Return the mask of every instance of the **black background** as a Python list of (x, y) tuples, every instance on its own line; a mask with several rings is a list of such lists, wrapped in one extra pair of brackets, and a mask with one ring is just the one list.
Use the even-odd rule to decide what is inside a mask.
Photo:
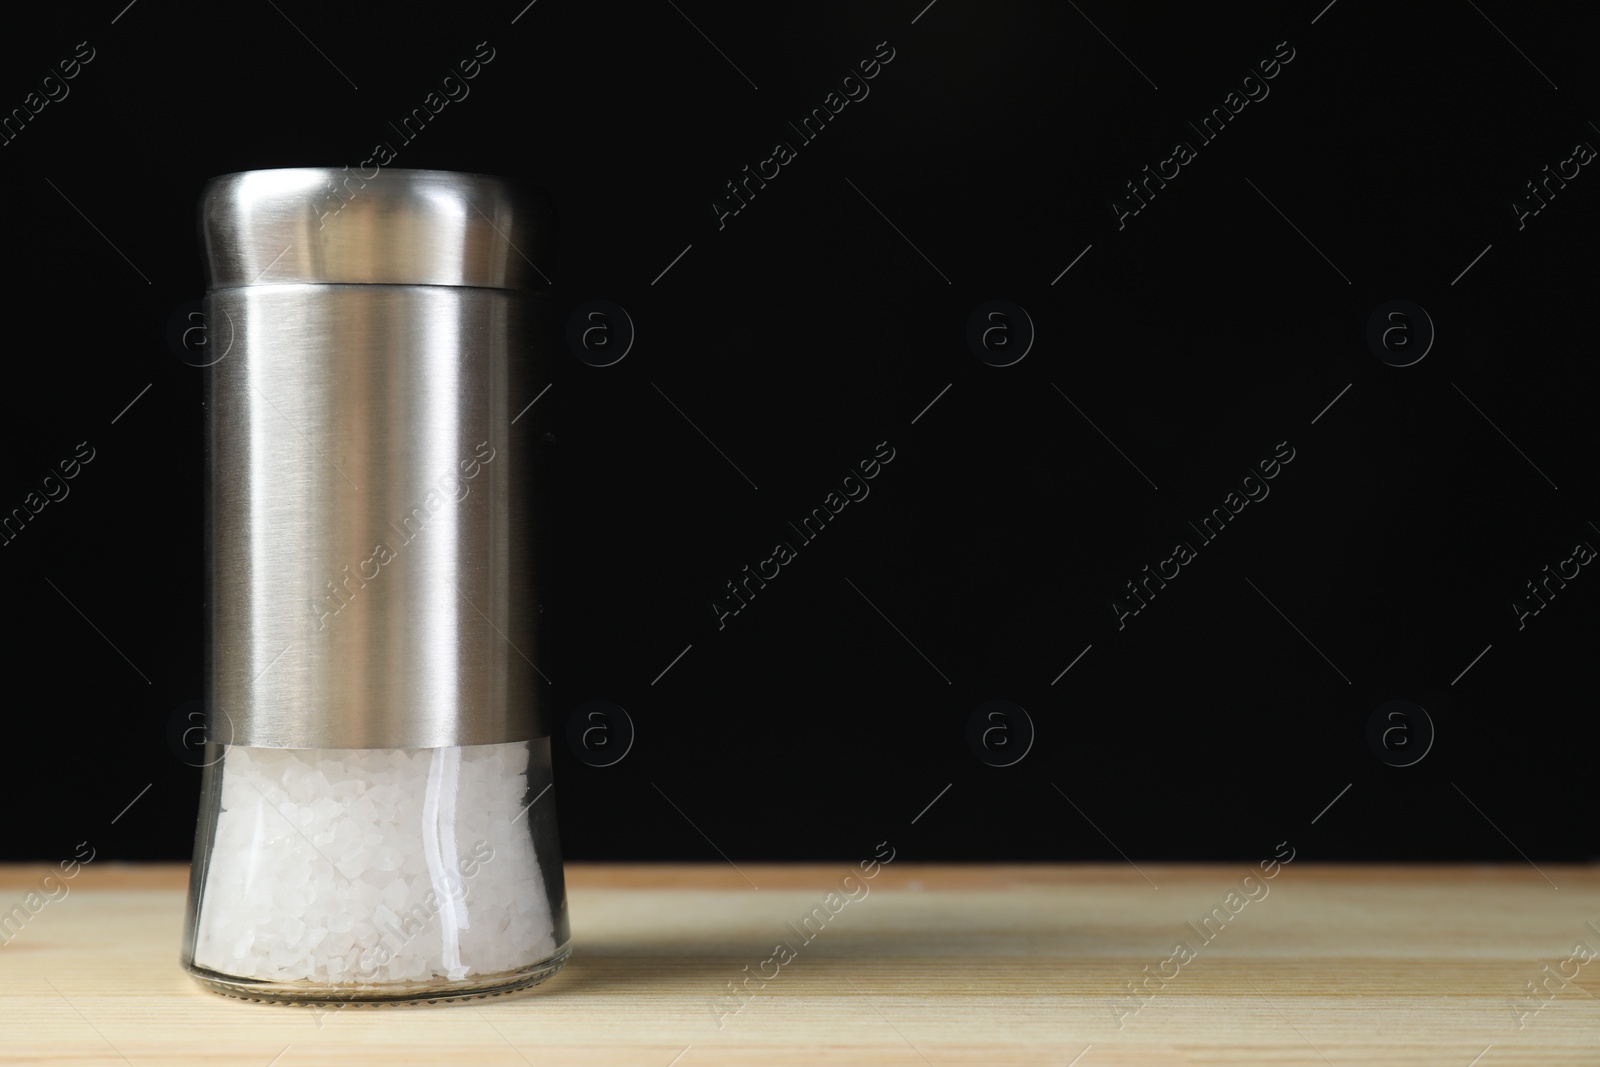
[[(1590, 317), (1599, 180), (1588, 166), (1520, 229), (1510, 202), (1580, 141), (1600, 146), (1590, 36), (1506, 4), (1039, 5), (926, 2), (755, 6), (703, 0), (608, 6), (557, 1), (404, 10), (283, 0), (235, 9), (117, 1), (6, 15), (0, 105), (9, 112), (84, 40), (95, 58), (4, 148), (8, 324), (0, 505), (9, 514), (83, 440), (96, 458), (0, 552), (5, 611), (5, 748), (14, 767), (0, 857), (59, 860), (87, 837), (110, 858), (188, 858), (200, 781), (169, 740), (202, 692), (203, 375), (168, 344), (173, 315), (204, 290), (194, 211), (205, 179), (235, 170), (362, 164), (380, 138), (396, 145), (395, 166), (500, 173), (540, 185), (557, 205), (557, 242), (534, 254), (562, 314), (593, 298), (626, 308), (638, 340), (616, 366), (587, 366), (557, 337), (539, 357), (536, 418), (554, 473), (540, 500), (555, 524), (541, 591), (563, 850), (570, 859), (857, 859), (886, 837), (912, 860), (1264, 858), (1286, 837), (1310, 860), (1593, 860), (1598, 849), (1583, 807), (1597, 754), (1593, 670), (1597, 585), (1588, 567), (1520, 631), (1510, 601), (1583, 539), (1599, 545)], [(1211, 545), (1120, 631), (1110, 601), (1284, 440), (1296, 457)], [(884, 41), (895, 51), (869, 89), (720, 229), (708, 203)], [(895, 459), (721, 631), (711, 602), (882, 441)], [(1395, 298), (1425, 307), (1438, 337), (1420, 364), (1389, 367), (1366, 344), (1368, 315)], [(1025, 307), (1038, 335), (1024, 360), (995, 368), (967, 347), (968, 315), (994, 298)], [(988, 767), (967, 744), (968, 716), (993, 698), (1025, 707), (1037, 736), (1020, 763)], [(1391, 767), (1367, 743), (1369, 716), (1391, 698), (1426, 707), (1437, 735), (1420, 763)], [(567, 717), (596, 698), (625, 707), (638, 735), (624, 760), (595, 768), (568, 744)], [(1284, 40), (1295, 55), (1210, 145), (1187, 129)], [(408, 145), (389, 130), (482, 42), (495, 57)], [(1111, 201), (1182, 138), (1198, 156), (1120, 229)]]

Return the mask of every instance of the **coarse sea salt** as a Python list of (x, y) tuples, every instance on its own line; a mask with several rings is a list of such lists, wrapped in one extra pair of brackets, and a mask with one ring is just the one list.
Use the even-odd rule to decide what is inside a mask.
[(228, 747), (222, 760), (220, 808), (203, 884), (195, 941), (194, 964), (225, 975), (270, 982), (378, 986), (443, 979), (454, 981), (511, 972), (549, 959), (557, 950), (551, 907), (526, 814), (530, 752), (528, 742), (414, 750), (310, 750)]

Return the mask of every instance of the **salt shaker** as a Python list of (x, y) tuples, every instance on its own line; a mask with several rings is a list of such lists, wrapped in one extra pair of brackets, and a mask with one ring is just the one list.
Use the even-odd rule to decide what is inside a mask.
[(212, 179), (201, 198), (200, 227), (208, 274), (204, 316), (217, 361), (208, 368), (207, 751), (182, 961), (194, 979), (217, 993), (280, 1002), (433, 1001), (510, 992), (545, 980), (566, 961), (569, 937), (540, 671), (533, 547), (541, 522), (530, 352), (548, 307), (533, 260), (546, 245), (548, 211), (532, 191), (489, 176), (431, 170), (255, 170)]

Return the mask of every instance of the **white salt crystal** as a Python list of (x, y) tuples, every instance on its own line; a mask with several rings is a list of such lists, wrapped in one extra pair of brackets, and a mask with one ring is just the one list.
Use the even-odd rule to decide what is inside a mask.
[(522, 743), (437, 750), (306, 750), (229, 748), (222, 763), (221, 809), (204, 878), (194, 963), (224, 974), (270, 981), (375, 984), (488, 975), (524, 968), (555, 953), (553, 916), (528, 826), (517, 818), (527, 795), (528, 744)]
[(382, 893), (383, 908), (392, 915), (393, 909), (398, 909), (403, 906), (409, 894), (410, 890), (406, 881), (398, 879), (389, 883)]

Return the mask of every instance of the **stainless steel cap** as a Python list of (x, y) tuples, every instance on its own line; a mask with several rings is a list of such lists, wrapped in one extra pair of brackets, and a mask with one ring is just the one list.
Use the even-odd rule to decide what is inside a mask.
[(543, 517), (532, 439), (542, 413), (528, 407), (538, 373), (532, 345), (548, 298), (516, 288), (529, 283), (542, 225), (534, 202), (497, 178), (426, 171), (384, 171), (325, 219), (306, 200), (343, 171), (295, 170), (236, 174), (212, 181), (203, 199), (202, 230), (212, 285), (205, 298), (207, 328), (222, 357), (208, 369), (207, 583), (209, 612), (208, 685), (212, 740), (251, 746), (294, 748), (415, 748), (502, 743), (544, 736), (532, 544)]
[(206, 260), (208, 289), (283, 283), (421, 284), (534, 290), (548, 284), (533, 264), (548, 242), (549, 207), (537, 191), (493, 176), (436, 171), (346, 167), (281, 169), (243, 172), (212, 178), (202, 195), (200, 225)]

